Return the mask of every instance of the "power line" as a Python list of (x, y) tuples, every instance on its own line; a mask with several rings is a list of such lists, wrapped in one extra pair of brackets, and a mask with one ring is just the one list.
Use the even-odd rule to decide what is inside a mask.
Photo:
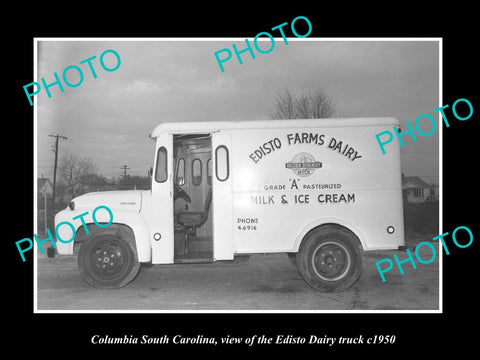
[(126, 175), (126, 170), (131, 168), (127, 167), (127, 165), (124, 165), (120, 168), (124, 170), (124, 175), (123, 175), (125, 179)]

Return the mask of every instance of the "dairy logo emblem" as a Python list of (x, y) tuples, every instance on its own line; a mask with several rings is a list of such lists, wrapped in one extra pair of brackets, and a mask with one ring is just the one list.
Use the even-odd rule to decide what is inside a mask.
[(316, 169), (322, 168), (322, 163), (315, 160), (315, 159), (311, 154), (307, 153), (300, 153), (295, 155), (291, 161), (286, 163), (285, 166), (287, 169), (291, 169), (297, 176), (305, 177), (309, 176), (314, 173)]

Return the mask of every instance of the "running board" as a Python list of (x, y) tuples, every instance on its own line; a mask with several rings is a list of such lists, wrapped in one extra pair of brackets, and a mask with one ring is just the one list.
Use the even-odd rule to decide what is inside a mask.
[(174, 263), (212, 263), (213, 261), (213, 259), (209, 258), (177, 258), (179, 259), (174, 259)]

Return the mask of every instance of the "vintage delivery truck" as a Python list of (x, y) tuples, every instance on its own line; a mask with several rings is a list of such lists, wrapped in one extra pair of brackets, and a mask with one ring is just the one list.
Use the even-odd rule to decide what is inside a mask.
[[(55, 222), (70, 221), (79, 214), (90, 212), (86, 216), (73, 222), (76, 232), (73, 242), (57, 242), (57, 254), (74, 254), (74, 242), (82, 242), (78, 252), (78, 265), (82, 277), (94, 287), (115, 288), (124, 286), (135, 278), (142, 264), (169, 264), (234, 260), (235, 256), (260, 253), (287, 253), (304, 279), (314, 289), (326, 292), (343, 291), (356, 282), (361, 274), (363, 251), (398, 248), (404, 245), (404, 232), (399, 143), (393, 145), (384, 156), (379, 148), (374, 135), (399, 124), (395, 118), (351, 118), (346, 119), (273, 120), (230, 122), (198, 122), (164, 123), (156, 127), (150, 136), (156, 143), (150, 191), (116, 191), (88, 193), (73, 199), (67, 208), (55, 215)], [(101, 205), (110, 208), (114, 219), (110, 226), (102, 228), (93, 225), (91, 210)], [(59, 229), (59, 238), (70, 239), (72, 234), (61, 234), (72, 230), (64, 227)], [(99, 210), (97, 222), (103, 221)]]

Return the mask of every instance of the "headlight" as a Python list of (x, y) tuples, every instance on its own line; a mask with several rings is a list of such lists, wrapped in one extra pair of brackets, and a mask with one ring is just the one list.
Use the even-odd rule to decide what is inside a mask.
[(74, 210), (75, 208), (75, 203), (74, 201), (70, 201), (68, 205), (68, 206), (70, 210)]

